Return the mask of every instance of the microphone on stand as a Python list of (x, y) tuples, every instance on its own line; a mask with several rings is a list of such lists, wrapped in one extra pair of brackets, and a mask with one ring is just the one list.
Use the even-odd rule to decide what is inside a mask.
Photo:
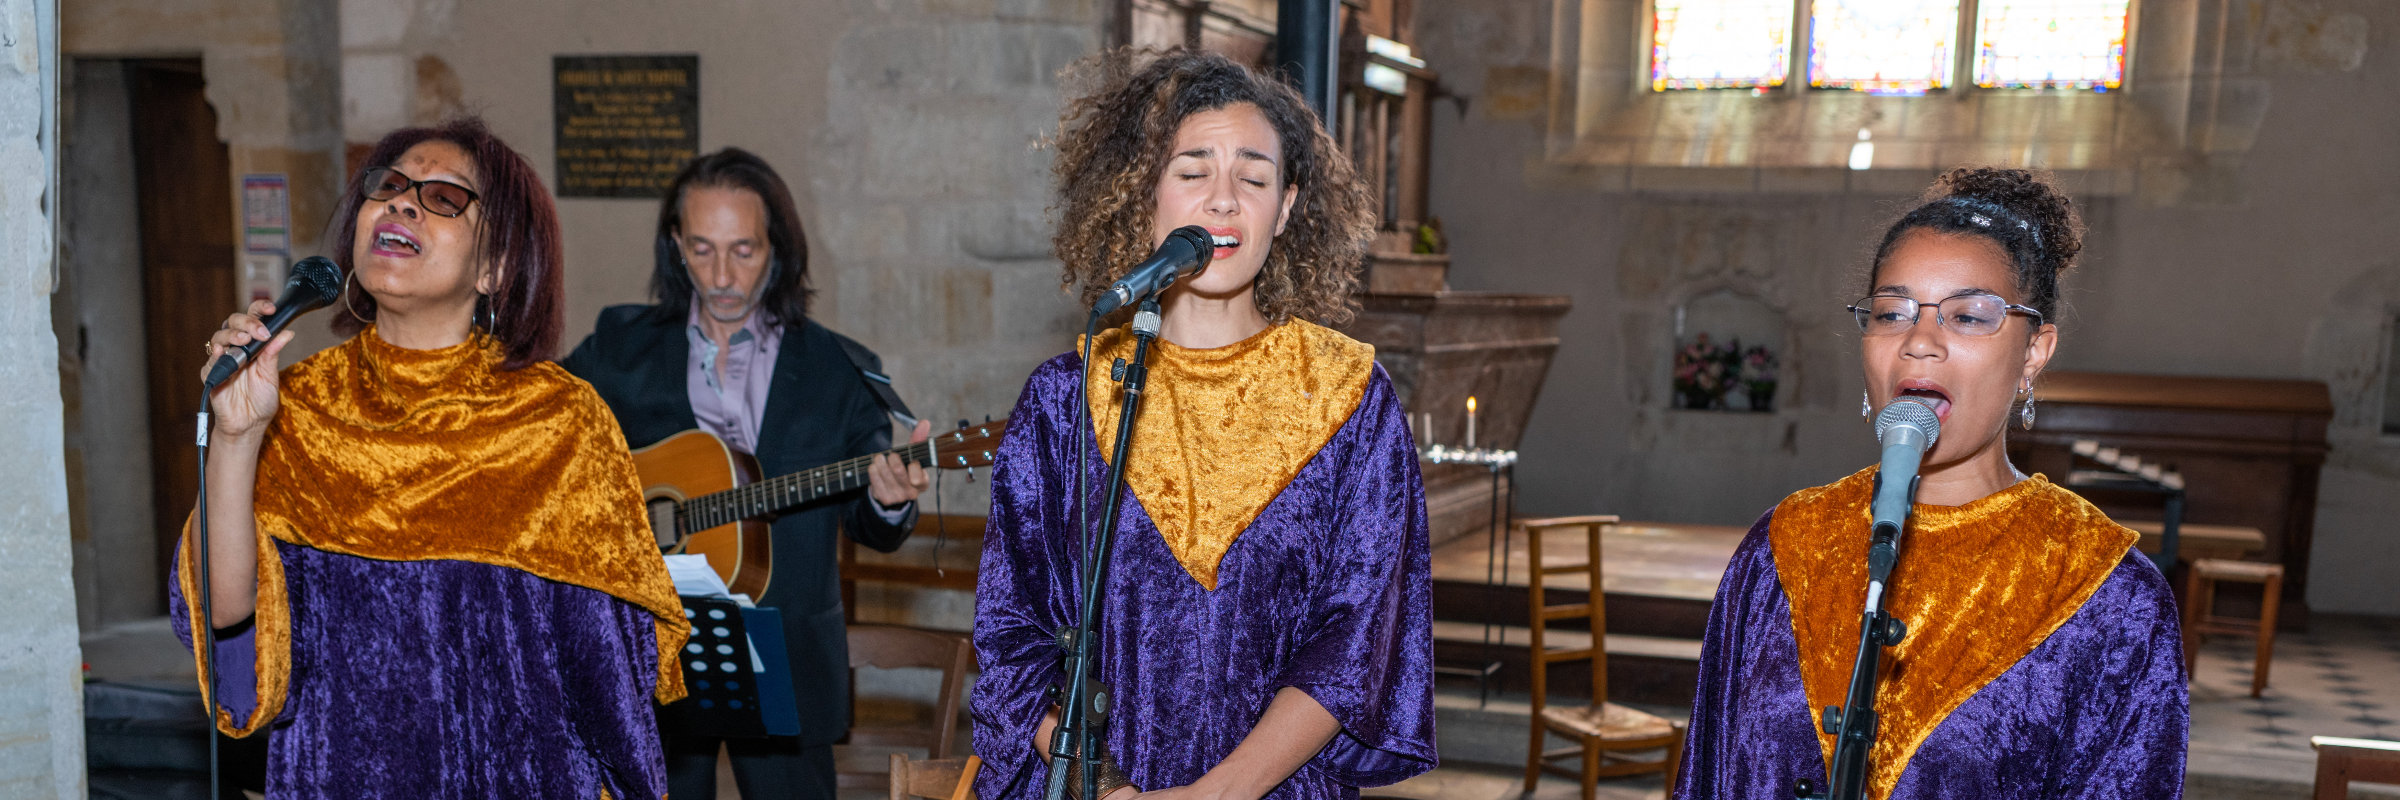
[[(1902, 396), (1886, 406), (1875, 418), (1875, 430), (1883, 451), (1872, 502), (1872, 536), (1869, 553), (1870, 593), (1877, 594), (1895, 564), (1902, 534), (1913, 504), (1923, 455), (1938, 441), (1940, 423), (1937, 413), (1924, 401)], [(1870, 597), (1870, 611), (1876, 607), (1875, 598)]]
[(1166, 289), (1179, 279), (1203, 271), (1212, 259), (1215, 246), (1212, 237), (1203, 226), (1189, 225), (1174, 230), (1152, 255), (1112, 285), (1095, 303), (1091, 313), (1096, 317), (1104, 315)]
[(267, 329), (267, 335), (250, 343), (230, 347), (212, 366), (204, 384), (204, 390), (212, 390), (234, 375), (254, 354), (299, 315), (332, 303), (344, 287), (340, 269), (333, 261), (322, 256), (312, 256), (300, 261), (291, 268), (283, 294), (274, 301), (275, 309), (263, 322)]

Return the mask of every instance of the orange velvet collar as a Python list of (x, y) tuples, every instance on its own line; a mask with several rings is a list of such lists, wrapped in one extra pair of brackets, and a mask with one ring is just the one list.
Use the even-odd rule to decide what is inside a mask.
[[(590, 588), (642, 607), (657, 619), (658, 701), (669, 702), (685, 695), (675, 657), (689, 629), (646, 520), (632, 460), (611, 412), (589, 386), (551, 362), (500, 371), (503, 353), (488, 336), (434, 351), (407, 350), (382, 342), (372, 328), (294, 365), (281, 373), (281, 405), (260, 455), (255, 506), (262, 555), (276, 552), (270, 539), (379, 561), (460, 560), (521, 570), (550, 580)], [(244, 732), (278, 714), (288, 680), (290, 621), (280, 560), (261, 558), (256, 620), (260, 706), (251, 721), (228, 728)], [(187, 598), (198, 590), (186, 547), (182, 577)]]
[[(1904, 641), (1884, 653), (1878, 697), (1879, 735), (1871, 756), (1868, 796), (1886, 796), (1919, 746), (1946, 716), (2047, 638), (2098, 589), (2139, 535), (2113, 522), (2080, 497), (2036, 475), (1994, 494), (1961, 507), (1916, 505), (1885, 608), (1908, 626)], [(1787, 597), (1812, 721), (1820, 709), (1844, 703), (1863, 615), (1871, 493), (1876, 469), (1871, 467), (1841, 481), (1792, 494), (1775, 509), (1769, 533), (1775, 565)], [(1818, 731), (1829, 765), (1834, 737)]]
[[(1195, 351), (1158, 339), (1148, 361), (1151, 372), (1136, 429), (1136, 446), (1126, 480), (1186, 572), (1208, 590), (1216, 589), (1219, 564), (1240, 534), (1335, 434), (1361, 403), (1374, 365), (1374, 347), (1297, 318), (1226, 347)], [(1086, 371), (1096, 441), (1104, 456), (1112, 452), (1123, 395), (1105, 367)], [(1133, 340), (1129, 327), (1102, 332), (1094, 344), (1092, 360), (1101, 365), (1132, 356)]]

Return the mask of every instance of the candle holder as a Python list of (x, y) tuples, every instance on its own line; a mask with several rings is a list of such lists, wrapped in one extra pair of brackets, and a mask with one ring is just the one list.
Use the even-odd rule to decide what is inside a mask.
[[(1510, 544), (1507, 539), (1513, 525), (1513, 467), (1518, 457), (1518, 451), (1476, 448), (1456, 448), (1434, 443), (1419, 450), (1421, 462), (1432, 465), (1453, 464), (1478, 466), (1488, 470), (1491, 477), (1490, 524), (1487, 530), (1487, 591), (1505, 582)], [(1483, 652), (1480, 663), (1460, 666), (1435, 664), (1436, 674), (1475, 678), (1478, 684), (1479, 708), (1487, 706), (1491, 682), (1503, 665), (1495, 651), (1495, 623), (1487, 620), (1484, 626)], [(1505, 501), (1502, 487), (1504, 475), (1507, 484)]]

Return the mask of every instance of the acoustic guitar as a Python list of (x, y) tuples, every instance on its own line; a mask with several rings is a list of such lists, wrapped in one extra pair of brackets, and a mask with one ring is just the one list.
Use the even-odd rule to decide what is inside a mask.
[[(714, 435), (698, 429), (685, 431), (632, 452), (655, 537), (664, 553), (705, 555), (732, 592), (762, 598), (771, 577), (770, 517), (794, 507), (866, 486), (874, 456), (859, 457), (760, 481), (756, 458), (730, 448)], [(928, 440), (881, 452), (933, 469), (966, 469), (990, 465), (1008, 423), (1005, 419), (933, 434)]]

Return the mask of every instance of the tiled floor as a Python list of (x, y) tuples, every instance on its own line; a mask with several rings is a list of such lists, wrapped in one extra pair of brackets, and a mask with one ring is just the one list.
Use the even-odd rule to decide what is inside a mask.
[[(2313, 777), (2314, 757), (2306, 742), (2313, 735), (2400, 740), (2400, 619), (2317, 615), (2310, 633), (2281, 633), (2265, 697), (2248, 698), (2253, 652), (2250, 638), (2218, 637), (2203, 645), (2191, 692), (2191, 798), (2302, 796)], [(189, 677), (190, 662), (163, 624), (128, 625), (85, 639), (85, 650), (96, 676), (108, 679)], [(1517, 795), (1521, 773), (1511, 766), (1486, 766), (1450, 759), (1447, 766), (1413, 780), (1367, 792), (1371, 795), (1414, 799), (1499, 800)], [(1471, 691), (1443, 714), (1444, 753), (1491, 749), (1504, 744), (1521, 749), (1522, 709), (1505, 715), (1500, 701), (1468, 720), (1457, 716), (1475, 705)], [(1602, 783), (1600, 797), (1630, 800), (1663, 795), (1656, 775)], [(1573, 780), (1546, 777), (1532, 800), (1563, 800), (1576, 796)], [(2400, 797), (2400, 788), (2357, 784), (2352, 796)], [(1490, 742), (1453, 742), (1461, 734)]]
[[(1361, 791), (1364, 798), (1405, 798), (1409, 800), (1517, 800), (1522, 789), (1522, 769), (1478, 765), (1463, 765), (1439, 768), (1425, 775), (1387, 787)], [(1597, 785), (1597, 800), (1654, 800), (1665, 796), (1661, 777), (1654, 775), (1604, 780)], [(1578, 783), (1574, 779), (1556, 775), (1545, 775), (1529, 800), (1576, 800), (1580, 797)]]
[(2309, 633), (2282, 632), (2278, 635), (2268, 686), (2260, 699), (2248, 697), (2254, 662), (2254, 640), (2246, 637), (2213, 637), (2202, 645), (2191, 689), (2191, 772), (2308, 781), (2313, 776), (2314, 756), (2307, 739), (2317, 735), (2390, 740), (2400, 739), (2400, 619), (2316, 615)]

